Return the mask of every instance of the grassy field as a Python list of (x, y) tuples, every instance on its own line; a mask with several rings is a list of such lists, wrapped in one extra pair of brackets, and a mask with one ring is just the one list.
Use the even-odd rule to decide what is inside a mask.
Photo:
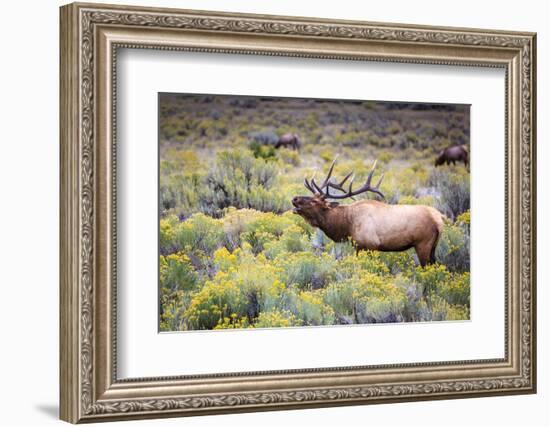
[[(469, 108), (465, 106), (307, 100), (226, 96), (162, 94), (159, 99), (160, 117), (160, 327), (162, 331), (330, 325), (468, 319), (470, 303), (469, 249), (470, 199), (469, 171), (462, 165), (434, 168), (434, 160), (441, 149), (452, 144), (469, 145)], [(446, 216), (445, 230), (436, 250), (437, 263), (425, 268), (419, 267), (414, 251), (392, 252), (355, 251), (351, 242), (335, 243), (292, 212), (291, 197), (309, 194), (303, 184), (304, 177), (324, 174), (337, 154), (335, 174), (341, 177), (354, 170), (358, 184), (364, 179), (377, 158), (377, 174), (385, 173), (381, 188), (389, 204), (422, 204), (435, 207)], [(279, 136), (288, 132), (299, 134), (302, 144), (299, 151), (273, 147)]]

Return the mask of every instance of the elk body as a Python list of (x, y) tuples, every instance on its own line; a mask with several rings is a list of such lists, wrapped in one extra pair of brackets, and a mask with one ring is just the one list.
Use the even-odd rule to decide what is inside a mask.
[[(372, 192), (384, 198), (379, 189), (381, 178), (376, 186), (370, 186), (376, 163), (373, 167), (364, 185), (356, 191), (352, 189), (353, 177), (347, 190), (342, 187), (352, 174), (348, 174), (340, 183), (333, 183), (330, 178), (334, 165), (334, 161), (322, 185), (317, 185), (314, 179), (304, 181), (306, 188), (312, 192), (313, 196), (298, 196), (293, 198), (294, 212), (300, 215), (313, 226), (321, 229), (328, 237), (337, 242), (344, 241), (351, 238), (358, 251), (365, 249), (381, 251), (404, 251), (414, 247), (422, 267), (435, 262), (435, 252), (438, 241), (443, 229), (443, 218), (441, 213), (432, 207), (419, 205), (391, 205), (375, 200), (361, 200), (348, 205), (342, 205), (329, 199), (345, 199), (366, 192)], [(331, 194), (330, 188), (340, 191), (340, 194)]]
[(436, 159), (435, 164), (436, 167), (441, 165), (445, 163), (445, 164), (449, 165), (451, 162), (453, 165), (457, 162), (463, 162), (467, 168), (469, 161), (469, 157), (468, 152), (465, 147), (459, 145), (455, 145), (446, 148), (442, 151)]
[(287, 148), (291, 148), (295, 150), (299, 150), (301, 143), (298, 135), (294, 133), (288, 133), (281, 136), (275, 145), (275, 148), (279, 148), (283, 147)]

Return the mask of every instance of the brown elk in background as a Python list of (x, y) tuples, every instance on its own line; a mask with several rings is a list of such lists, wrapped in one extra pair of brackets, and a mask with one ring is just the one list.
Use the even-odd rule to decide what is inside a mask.
[[(331, 239), (336, 242), (341, 242), (351, 238), (357, 250), (404, 251), (414, 247), (421, 266), (435, 262), (435, 252), (438, 241), (443, 229), (443, 215), (432, 207), (420, 205), (391, 205), (377, 200), (361, 200), (348, 205), (341, 205), (331, 200), (339, 200), (353, 197), (362, 193), (371, 192), (385, 198), (379, 189), (383, 174), (376, 186), (370, 186), (376, 164), (375, 162), (367, 178), (366, 183), (357, 190), (353, 190), (353, 172), (349, 173), (340, 183), (330, 181), (336, 160), (334, 160), (324, 181), (319, 185), (313, 179), (304, 181), (306, 187), (314, 196), (298, 196), (293, 198), (294, 212), (304, 218), (309, 224), (320, 229)], [(347, 190), (342, 186), (351, 178)], [(332, 194), (329, 189), (338, 190), (340, 194)]]
[(456, 161), (463, 162), (466, 167), (468, 167), (469, 161), (469, 157), (468, 152), (464, 146), (460, 145), (454, 145), (444, 149), (438, 156), (435, 161), (435, 167), (442, 165), (444, 163), (448, 165), (451, 163), (454, 165)]
[(281, 136), (275, 145), (275, 148), (279, 148), (283, 147), (287, 148), (291, 148), (295, 150), (299, 150), (301, 143), (300, 139), (298, 135), (294, 133), (288, 133)]

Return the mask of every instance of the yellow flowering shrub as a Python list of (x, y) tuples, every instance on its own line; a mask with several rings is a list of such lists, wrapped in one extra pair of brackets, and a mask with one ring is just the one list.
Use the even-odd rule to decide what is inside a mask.
[[(444, 227), (443, 232), (440, 237), (436, 250), (436, 257), (437, 261), (447, 266), (450, 271), (469, 271), (470, 265), (470, 247), (469, 226), (465, 225), (457, 219), (455, 224), (446, 223)], [(469, 219), (467, 217), (463, 219)]]
[(285, 327), (296, 326), (301, 326), (302, 322), (298, 319), (293, 314), (288, 311), (284, 310), (275, 309), (269, 311), (261, 312), (252, 327), (259, 328)]
[(188, 291), (194, 289), (198, 282), (198, 274), (195, 272), (188, 256), (181, 252), (174, 253), (164, 256), (160, 255), (159, 267), (159, 276), (161, 289), (166, 289), (171, 291), (180, 290)]
[(174, 214), (160, 220), (159, 233), (160, 247), (165, 250), (169, 250), (173, 248), (175, 244), (175, 234), (176, 228), (178, 224), (178, 219)]
[(470, 226), (470, 210), (468, 210), (458, 216), (455, 223), (460, 224), (467, 226)]
[(160, 315), (160, 330), (164, 332), (179, 330), (185, 329), (184, 324), (185, 322), (181, 308), (180, 302), (173, 294), (171, 299), (161, 295), (161, 305), (162, 309)]
[[(453, 142), (469, 145), (468, 113), (461, 106), (438, 109), (400, 109), (390, 103), (367, 102), (349, 103), (280, 99), (276, 101), (251, 97), (221, 97), (214, 95), (163, 95), (159, 104), (159, 216), (159, 261), (160, 327), (162, 331), (207, 329), (252, 328), (467, 319), (470, 315), (470, 173), (464, 164), (433, 166), (438, 152)], [(334, 183), (353, 171), (355, 190), (365, 181), (374, 162), (378, 161), (373, 183), (384, 173), (381, 189), (388, 204), (431, 205), (447, 216), (437, 248), (435, 265), (420, 268), (414, 249), (401, 252), (357, 251), (352, 241), (335, 242), (293, 212), (292, 197), (312, 195), (304, 186), (305, 177), (321, 182), (337, 155), (338, 159), (332, 178)], [(298, 151), (274, 146), (283, 133), (298, 133), (302, 143)], [(374, 193), (357, 195), (356, 200), (380, 200)]]
[(221, 247), (214, 252), (213, 256), (216, 267), (221, 271), (228, 272), (232, 269), (235, 269), (238, 265), (238, 254), (240, 253), (240, 249), (236, 249), (232, 254), (226, 247)]
[(289, 216), (283, 215), (277, 215), (273, 213), (263, 213), (257, 216), (251, 221), (250, 221), (245, 230), (251, 232), (263, 232), (279, 238), (285, 231), (291, 227), (296, 226), (294, 221)]
[[(462, 320), (469, 318), (469, 303), (470, 281), (468, 272), (455, 271), (442, 264), (419, 267), (413, 250), (402, 252), (356, 251), (351, 242), (335, 243), (319, 232), (311, 233), (311, 226), (301, 223), (302, 218), (290, 212), (280, 215), (247, 209), (228, 209), (224, 217), (216, 219), (197, 213), (184, 222), (172, 216), (162, 219), (161, 238), (183, 249), (160, 256), (161, 307), (161, 330), (211, 329), (260, 327), (309, 326), (333, 324), (440, 320)], [(440, 250), (449, 257), (453, 239), (460, 243), (465, 230), (463, 226), (447, 223)]]
[(451, 278), (451, 274), (444, 265), (438, 264), (435, 264), (424, 267), (419, 267), (415, 268), (413, 275), (415, 281), (421, 285), (423, 294), (427, 295), (435, 293), (438, 286)]
[(453, 273), (450, 278), (437, 284), (438, 294), (442, 296), (450, 305), (469, 306), (470, 302), (470, 272), (464, 272), (462, 273)]
[(247, 315), (247, 301), (245, 296), (240, 287), (238, 282), (231, 280), (230, 274), (223, 272), (218, 272), (213, 280), (205, 283), (200, 291), (193, 295), (191, 302), (185, 313), (185, 317), (190, 329), (214, 329), (216, 326), (225, 322), (225, 318), (229, 318), (233, 323), (242, 321)]
[(470, 311), (469, 306), (463, 305), (449, 305), (446, 309), (445, 318), (444, 320), (450, 321), (467, 320), (470, 318)]
[(413, 248), (407, 251), (399, 252), (379, 252), (378, 256), (383, 263), (387, 266), (391, 274), (396, 274), (402, 272), (410, 272), (415, 268), (416, 264), (416, 255)]
[(390, 271), (388, 267), (381, 258), (380, 252), (365, 250), (355, 254), (355, 252), (345, 257), (340, 261), (338, 274), (350, 277), (354, 275), (365, 273), (373, 273), (381, 275), (387, 275)]
[(323, 297), (323, 293), (320, 289), (316, 291), (300, 291), (297, 296), (294, 308), (299, 319), (301, 319), (304, 326), (308, 326), (329, 325), (334, 324), (335, 316), (334, 310), (328, 305), (324, 303)]
[(216, 330), (223, 329), (240, 329), (250, 327), (252, 326), (249, 323), (247, 318), (245, 317), (238, 318), (237, 313), (231, 313), (230, 317), (224, 317), (219, 319), (217, 324), (212, 328)]

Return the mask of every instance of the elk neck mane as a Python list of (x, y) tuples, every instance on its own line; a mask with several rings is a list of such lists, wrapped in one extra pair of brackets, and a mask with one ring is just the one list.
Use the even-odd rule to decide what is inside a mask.
[(320, 214), (317, 219), (319, 228), (321, 228), (328, 237), (335, 241), (343, 241), (352, 235), (353, 220), (355, 216), (351, 213), (358, 207), (364, 207), (368, 206), (383, 205), (379, 202), (374, 200), (362, 200), (349, 204), (336, 206), (325, 211), (324, 214)]

